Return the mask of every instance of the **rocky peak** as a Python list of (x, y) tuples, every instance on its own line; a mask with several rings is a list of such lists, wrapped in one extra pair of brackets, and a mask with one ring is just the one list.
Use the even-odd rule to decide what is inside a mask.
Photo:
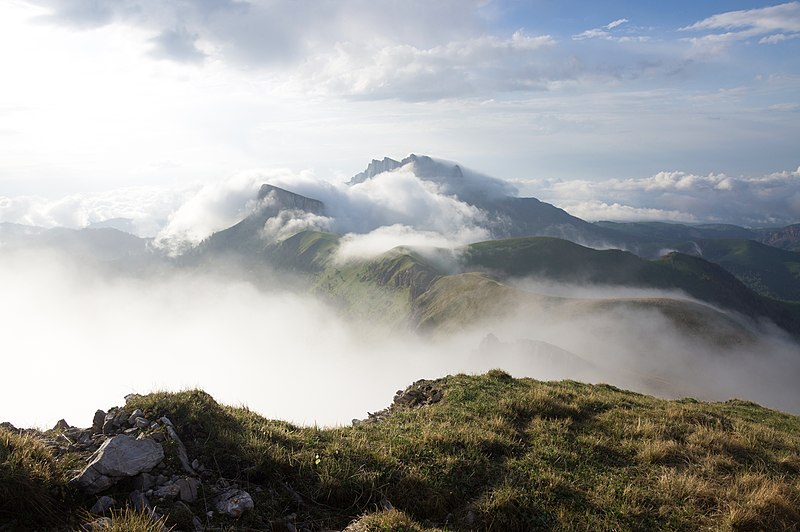
[(324, 205), (321, 201), (303, 196), (269, 184), (264, 184), (260, 189), (257, 198), (265, 203), (265, 207), (271, 211), (294, 210), (300, 210), (311, 213), (321, 215), (324, 209)]

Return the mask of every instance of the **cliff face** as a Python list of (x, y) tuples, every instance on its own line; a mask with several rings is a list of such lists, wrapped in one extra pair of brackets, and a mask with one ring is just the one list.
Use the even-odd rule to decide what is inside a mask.
[(265, 202), (265, 207), (271, 211), (294, 210), (299, 210), (319, 215), (323, 214), (324, 209), (324, 205), (321, 201), (303, 196), (269, 184), (264, 184), (260, 189), (258, 195), (258, 199)]
[(792, 251), (800, 251), (800, 224), (794, 224), (779, 229), (769, 230), (761, 240), (762, 243), (776, 247)]

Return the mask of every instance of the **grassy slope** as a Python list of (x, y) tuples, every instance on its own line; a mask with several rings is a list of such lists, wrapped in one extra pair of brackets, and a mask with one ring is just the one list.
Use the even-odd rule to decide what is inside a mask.
[(699, 251), (704, 259), (720, 265), (733, 274), (747, 286), (760, 294), (778, 299), (800, 301), (800, 253), (780, 249), (750, 240), (736, 239), (712, 239), (695, 241), (694, 245), (685, 249), (686, 253), (695, 253)]
[[(800, 521), (800, 419), (745, 402), (701, 403), (693, 400), (667, 401), (599, 385), (514, 379), (497, 369), (484, 376), (458, 375), (416, 384), (421, 400), (432, 390), (444, 391), (441, 402), (419, 407), (394, 406), (381, 421), (334, 429), (299, 428), (284, 422), (267, 420), (245, 409), (219, 405), (201, 391), (139, 396), (126, 407), (143, 409), (149, 415), (169, 415), (192, 456), (214, 466), (218, 475), (236, 480), (255, 497), (256, 510), (234, 523), (237, 528), (271, 529), (293, 512), (297, 523), (314, 529), (341, 528), (363, 515), (357, 530), (466, 529), (513, 530), (531, 529), (592, 530), (781, 530), (796, 529)], [(45, 448), (26, 442), (50, 472), (41, 480), (36, 464), (21, 471), (13, 465), (19, 451), (13, 448), (14, 437), (0, 432), (0, 486), (7, 486), (8, 476), (28, 477), (27, 484), (60, 487), (65, 465), (48, 461)], [(69, 496), (54, 496), (40, 509), (20, 508), (21, 501), (12, 495), (1, 498), (0, 519), (15, 518), (34, 525), (49, 507), (76, 514)], [(201, 499), (192, 508), (201, 515), (208, 501)], [(395, 510), (381, 510), (389, 501)]]
[(767, 316), (780, 326), (796, 335), (800, 333), (800, 304), (778, 301), (754, 293), (721, 267), (699, 258), (673, 252), (655, 261), (647, 261), (627, 252), (616, 250), (594, 250), (563, 240), (539, 237), (490, 241), (470, 245), (465, 249), (464, 261), (466, 269), (483, 269), (504, 276), (538, 276), (557, 281), (680, 290), (695, 298), (753, 317)]

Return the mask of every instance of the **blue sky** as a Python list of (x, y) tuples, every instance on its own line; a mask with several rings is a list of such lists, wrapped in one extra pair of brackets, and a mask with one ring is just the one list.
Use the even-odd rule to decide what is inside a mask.
[[(345, 180), (375, 157), (428, 153), (516, 183), (522, 193), (565, 204), (592, 183), (593, 216), (603, 217), (603, 205), (627, 207), (655, 217), (675, 211), (646, 193), (657, 175), (704, 176), (691, 183), (745, 183), (731, 188), (757, 194), (756, 182), (780, 180), (779, 196), (795, 198), (800, 157), (800, 2), (483, 1), (139, 0), (10, 0), (0, 5), (0, 57), (5, 85), (0, 92), (0, 215), (7, 220), (21, 220), (19, 197), (59, 197), (141, 187), (181, 187), (210, 182), (255, 169), (286, 168), (331, 180)], [(773, 206), (763, 219), (800, 220), (800, 191), (794, 203)], [(642, 189), (638, 195), (613, 196), (604, 191), (622, 188), (617, 181)], [(683, 213), (675, 219), (701, 220), (696, 213)]]

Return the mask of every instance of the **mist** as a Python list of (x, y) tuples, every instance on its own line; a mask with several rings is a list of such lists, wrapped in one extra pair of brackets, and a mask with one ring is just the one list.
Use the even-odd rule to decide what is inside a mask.
[(461, 372), (478, 374), (499, 366), (517, 377), (603, 382), (665, 397), (690, 396), (710, 401), (738, 397), (792, 412), (800, 412), (800, 395), (792, 379), (800, 373), (797, 343), (775, 329), (730, 318), (747, 339), (739, 345), (720, 346), (681, 331), (660, 311), (620, 305), (592, 306), (612, 296), (628, 301), (680, 298), (681, 294), (602, 287), (560, 285), (527, 279), (513, 282), (514, 288), (532, 296), (522, 307), (508, 303), (506, 313), (442, 333), (415, 331), (412, 325), (357, 320), (337, 306), (290, 288), (299, 286), (269, 273), (257, 286), (232, 269), (167, 270), (145, 276), (110, 273), (53, 250), (4, 251), (0, 256), (0, 289), (5, 296), (0, 315), (3, 326), (4, 373), (8, 376), (0, 392), (0, 419), (21, 426), (52, 427), (60, 417), (75, 425), (88, 426), (96, 409), (122, 404), (126, 394), (201, 388), (224, 404), (245, 405), (263, 415), (304, 425), (341, 426), (389, 405), (395, 392), (420, 378), (434, 378)]

